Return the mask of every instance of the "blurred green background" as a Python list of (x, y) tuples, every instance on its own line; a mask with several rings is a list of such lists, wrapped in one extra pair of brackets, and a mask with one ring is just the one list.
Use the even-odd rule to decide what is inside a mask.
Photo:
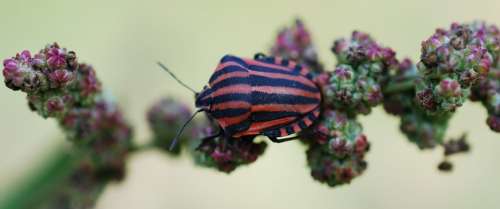
[[(106, 90), (111, 92), (135, 127), (135, 138), (144, 141), (150, 136), (145, 120), (145, 110), (160, 97), (170, 95), (188, 103), (193, 104), (192, 94), (177, 84), (155, 65), (155, 61), (162, 60), (187, 83), (199, 89), (205, 84), (221, 56), (228, 53), (250, 57), (256, 52), (268, 50), (277, 32), (281, 27), (291, 24), (296, 17), (301, 17), (311, 31), (322, 59), (329, 68), (336, 63), (329, 49), (335, 38), (346, 37), (355, 29), (369, 32), (380, 42), (395, 49), (399, 58), (407, 56), (417, 61), (421, 41), (431, 35), (436, 27), (447, 27), (453, 21), (485, 20), (491, 23), (500, 24), (500, 0), (456, 1), (421, 0), (417, 1), (387, 0), (383, 1), (285, 1), (170, 1), (156, 0), (128, 1), (124, 0), (84, 1), (61, 0), (57, 1), (4, 1), (0, 5), (0, 58), (7, 58), (24, 49), (36, 51), (48, 43), (56, 41), (77, 53), (82, 61), (93, 64)], [(368, 170), (349, 185), (332, 189), (313, 181), (306, 166), (304, 147), (297, 142), (273, 144), (257, 162), (228, 175), (197, 167), (187, 158), (173, 159), (159, 152), (151, 151), (134, 154), (130, 159), (127, 178), (123, 183), (110, 185), (97, 204), (97, 208), (288, 208), (488, 208), (500, 208), (500, 168), (499, 160), (500, 135), (492, 133), (485, 124), (486, 112), (479, 104), (467, 103), (453, 118), (447, 136), (454, 137), (468, 131), (472, 147), (471, 153), (453, 158), (456, 168), (451, 174), (440, 174), (435, 167), (441, 159), (441, 149), (421, 152), (399, 132), (397, 119), (387, 115), (378, 107), (373, 114), (361, 118), (365, 132), (372, 143), (372, 148), (367, 157), (369, 164)], [(58, 146), (65, 143), (55, 121), (43, 119), (28, 110), (24, 96), (3, 87), (0, 90), (0, 115), (0, 199), (26, 176), (33, 173), (46, 156)]]

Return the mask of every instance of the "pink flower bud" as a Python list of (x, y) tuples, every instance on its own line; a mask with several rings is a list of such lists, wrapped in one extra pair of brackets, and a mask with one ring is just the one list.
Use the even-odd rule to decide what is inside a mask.
[(18, 69), (18, 64), (16, 60), (12, 59), (5, 59), (3, 63), (4, 67), (4, 69), (10, 72), (14, 71)]
[(46, 61), (45, 63), (45, 58), (44, 54), (35, 54), (35, 55), (32, 61), (31, 60), (32, 65), (39, 68), (43, 67), (44, 64), (45, 66)]
[(443, 96), (459, 96), (461, 93), (461, 88), (459, 83), (458, 82), (458, 81), (450, 79), (445, 79), (440, 82), (440, 83), (437, 90), (439, 91), (437, 92)]
[(436, 106), (436, 102), (432, 93), (432, 90), (428, 89), (425, 89), (425, 90), (417, 92), (416, 97), (417, 100), (421, 106), (428, 110), (435, 110)]
[(478, 66), (477, 73), (478, 73), (482, 75), (487, 75), (491, 66), (491, 60), (486, 58), (482, 59), (481, 59), (479, 63), (479, 68)]
[(329, 145), (332, 152), (334, 154), (340, 157), (342, 157), (349, 153), (350, 152), (350, 148), (349, 145), (345, 139), (337, 138), (335, 138), (331, 140)]
[(495, 131), (496, 132), (500, 132), (500, 116), (490, 115), (487, 119), (487, 123), (491, 130)]
[(326, 72), (321, 72), (323, 73), (319, 73), (314, 79), (314, 80), (318, 85), (322, 87), (327, 85), (329, 84), (330, 76), (331, 76), (330, 73)]
[(231, 151), (226, 149), (225, 151), (222, 151), (222, 149), (218, 147), (217, 147), (211, 155), (212, 158), (217, 162), (223, 162), (230, 161), (231, 159)]
[(47, 101), (46, 105), (48, 113), (51, 114), (64, 110), (64, 105), (63, 101), (59, 98), (52, 98)]
[(19, 56), (19, 59), (25, 62), (29, 62), (31, 58), (31, 53), (27, 50), (25, 50), (21, 52)]
[(53, 69), (57, 69), (65, 66), (66, 62), (65, 57), (65, 52), (63, 49), (55, 48), (50, 48), (48, 52), (47, 53), (47, 62), (50, 68), (51, 67)]
[(334, 72), (334, 76), (335, 76), (339, 78), (344, 80), (351, 79), (353, 75), (352, 70), (350, 70), (345, 66), (340, 66), (336, 68)]
[(349, 182), (356, 176), (351, 168), (339, 168), (336, 172), (338, 177), (340, 181), (345, 182)]
[(88, 96), (97, 92), (100, 91), (101, 87), (101, 85), (97, 78), (96, 79), (95, 71), (91, 68), (90, 67), (88, 72), (81, 81), (82, 91), (82, 95), (84, 96)]
[(55, 71), (49, 74), (49, 78), (52, 83), (52, 86), (55, 87), (60, 87), (64, 86), (73, 79), (73, 77), (72, 73), (67, 71), (68, 70), (55, 70)]
[(367, 150), (369, 145), (367, 139), (367, 137), (363, 134), (360, 134), (356, 140), (355, 149), (356, 154), (361, 155), (363, 155)]

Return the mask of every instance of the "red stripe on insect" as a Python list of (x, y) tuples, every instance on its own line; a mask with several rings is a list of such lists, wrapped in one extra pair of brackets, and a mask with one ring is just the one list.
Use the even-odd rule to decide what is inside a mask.
[(217, 120), (222, 127), (224, 128), (232, 125), (237, 124), (244, 121), (245, 120), (250, 116), (250, 112), (249, 112), (242, 115), (233, 117), (226, 117), (217, 119)]
[(261, 132), (257, 130), (249, 131), (248, 129), (246, 130), (245, 131), (234, 134), (233, 137), (237, 139), (238, 138), (244, 136), (259, 135), (260, 133)]
[(311, 98), (320, 99), (321, 95), (322, 94), (316, 93), (314, 93), (294, 88), (285, 87), (265, 86), (253, 86), (252, 89), (253, 92), (259, 92), (271, 94), (279, 94), (290, 95), (307, 97)]
[(283, 104), (264, 104), (262, 105), (255, 105), (251, 106), (251, 111), (254, 112), (269, 111), (274, 112), (287, 111), (294, 112), (307, 113), (317, 107), (317, 104), (301, 104), (297, 105)]
[(275, 59), (275, 62), (276, 65), (281, 65), (282, 60), (283, 59), (279, 57), (275, 57), (274, 61)]
[(247, 84), (236, 84), (238, 85), (225, 86), (227, 87), (220, 88), (216, 90), (211, 94), (213, 98), (214, 97), (219, 96), (227, 94), (236, 94), (234, 93), (243, 94), (249, 94), (251, 91), (251, 86)]
[[(301, 65), (300, 67), (300, 71), (299, 74), (301, 74), (303, 76), (307, 76), (310, 71), (309, 69)], [(293, 61), (289, 61), (288, 68), (293, 69), (295, 69), (297, 66), (299, 64)]]
[(305, 117), (303, 120), (303, 122), (307, 125), (305, 126), (309, 126), (313, 123), (309, 118)]
[(281, 128), (280, 131), (280, 136), (287, 136), (288, 134), (285, 128)]
[(315, 117), (318, 117), (320, 113), (319, 109), (318, 109), (314, 111), (313, 114)]
[(218, 83), (226, 79), (236, 77), (242, 78), (249, 77), (249, 73), (247, 72), (241, 72), (237, 71), (237, 72), (226, 73), (226, 74), (220, 76), (215, 80), (210, 83), (211, 86), (213, 86)]
[(303, 67), (302, 67), (300, 71), (300, 74), (304, 76), (308, 76), (306, 75), (310, 72), (309, 71), (307, 68)]
[(278, 125), (285, 124), (291, 122), (297, 118), (295, 117), (291, 116), (293, 117), (286, 117), (274, 120), (262, 122), (256, 122), (252, 123), (252, 124), (248, 130), (250, 132), (259, 132), (262, 130)]
[(245, 59), (245, 62), (250, 65), (254, 65), (263, 67), (276, 69), (278, 70), (282, 70), (287, 72), (291, 72), (292, 70), (292, 69), (279, 65), (271, 64), (262, 62), (249, 59)]
[(214, 104), (211, 106), (211, 110), (220, 110), (229, 109), (234, 108), (232, 109), (241, 108), (250, 108), (251, 106), (251, 104), (247, 102), (241, 101), (231, 101), (222, 103)]

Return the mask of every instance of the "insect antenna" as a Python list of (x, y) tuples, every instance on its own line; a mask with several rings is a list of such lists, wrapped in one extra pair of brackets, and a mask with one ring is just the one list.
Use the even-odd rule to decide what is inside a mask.
[(186, 127), (194, 118), (198, 113), (204, 111), (204, 109), (199, 109), (186, 121), (182, 127), (177, 133), (175, 137), (170, 145), (169, 150), (172, 151), (177, 143), (178, 139)]
[(158, 65), (168, 73), (180, 84), (191, 91), (195, 94), (197, 94), (197, 92), (190, 87), (179, 79), (178, 79), (176, 75), (167, 68), (163, 63), (159, 62), (157, 62)]

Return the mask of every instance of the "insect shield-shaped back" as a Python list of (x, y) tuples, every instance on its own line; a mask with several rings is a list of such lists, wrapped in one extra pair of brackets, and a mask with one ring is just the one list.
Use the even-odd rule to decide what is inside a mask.
[(254, 59), (248, 59), (227, 55), (222, 58), (208, 85), (196, 98), (196, 106), (205, 110), (220, 125), (226, 136), (237, 138), (245, 136), (266, 135), (274, 141), (279, 137), (285, 137), (299, 132), (308, 127), (318, 118), (321, 99), (320, 90), (314, 82), (309, 70), (290, 61), (272, 57), (258, 56)]

